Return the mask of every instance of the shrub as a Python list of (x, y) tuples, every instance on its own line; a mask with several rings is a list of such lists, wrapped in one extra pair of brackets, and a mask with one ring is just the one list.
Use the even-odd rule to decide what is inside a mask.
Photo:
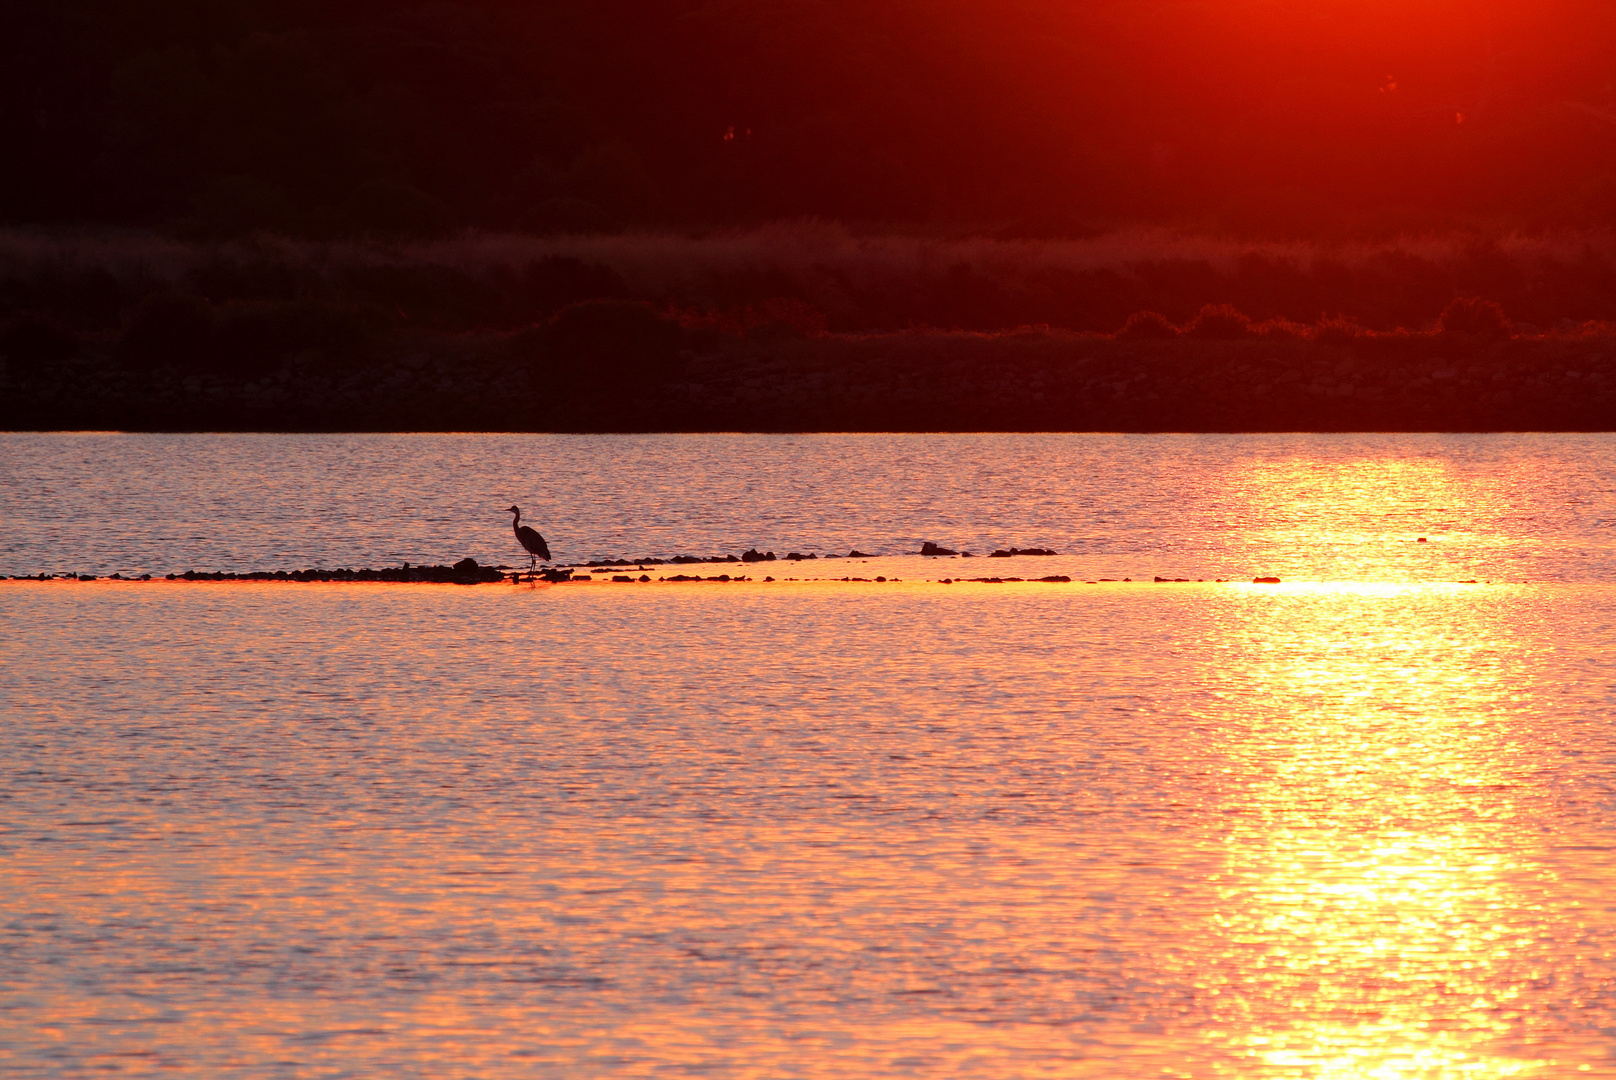
[(215, 314), (207, 302), (192, 296), (168, 292), (160, 292), (147, 295), (128, 312), (119, 345), (119, 355), (126, 365), (137, 370), (148, 371), (166, 364), (187, 368), (206, 366), (214, 349)]
[(369, 305), (345, 304), (309, 299), (286, 302), (233, 303), (215, 312), (215, 366), (243, 375), (260, 372), (291, 357), (312, 354), (328, 361), (351, 364), (367, 358), (374, 339), (392, 323), (385, 310)]
[(1118, 336), (1126, 338), (1143, 339), (1160, 339), (1176, 337), (1180, 333), (1179, 329), (1164, 316), (1154, 311), (1137, 311), (1130, 315)]
[(1351, 344), (1367, 332), (1364, 327), (1340, 315), (1321, 319), (1313, 327), (1312, 336), (1315, 341), (1323, 344), (1340, 345)]
[(626, 299), (630, 291), (623, 278), (609, 266), (572, 257), (552, 255), (535, 260), (523, 267), (519, 278), (522, 305), (529, 310), (547, 316), (570, 304), (593, 299)]
[(36, 372), (48, 366), (67, 360), (77, 353), (80, 343), (76, 335), (53, 320), (38, 316), (25, 316), (0, 332), (0, 354), (13, 370), (21, 372)]
[(824, 336), (827, 331), (827, 321), (823, 313), (812, 305), (798, 298), (779, 297), (765, 300), (746, 310), (745, 315), (752, 321), (745, 332), (749, 338), (763, 340), (787, 338), (815, 338)]
[(1251, 324), (1249, 328), (1251, 332), (1267, 340), (1274, 341), (1297, 341), (1306, 340), (1309, 335), (1309, 328), (1302, 324), (1283, 318), (1275, 318), (1259, 323)]
[(184, 274), (185, 290), (216, 303), (232, 300), (290, 300), (302, 295), (314, 294), (327, 287), (323, 277), (313, 266), (265, 257), (227, 257), (215, 251)]
[(1439, 321), (1439, 328), (1442, 333), (1484, 338), (1501, 338), (1510, 336), (1513, 329), (1501, 306), (1495, 302), (1473, 297), (1460, 297), (1450, 302), (1443, 311)]
[(576, 364), (591, 364), (621, 368), (634, 375), (666, 372), (672, 365), (683, 342), (680, 326), (647, 302), (611, 299), (598, 299), (574, 303), (562, 309), (549, 323), (549, 340), (558, 359)]
[(428, 263), (416, 264), (349, 266), (337, 279), (339, 295), (350, 301), (377, 306), (396, 312), (401, 319), (412, 326), (444, 330), (459, 330), (498, 323), (507, 301), (491, 283), (449, 266)]
[(827, 332), (827, 319), (819, 309), (798, 298), (776, 297), (743, 307), (733, 307), (723, 311), (703, 311), (699, 309), (672, 309), (670, 315), (691, 337), (691, 341), (711, 345), (720, 335), (759, 341), (823, 337)]
[(1203, 306), (1195, 319), (1186, 330), (1187, 335), (1197, 338), (1215, 340), (1235, 340), (1246, 336), (1250, 331), (1250, 319), (1230, 304), (1208, 305)]

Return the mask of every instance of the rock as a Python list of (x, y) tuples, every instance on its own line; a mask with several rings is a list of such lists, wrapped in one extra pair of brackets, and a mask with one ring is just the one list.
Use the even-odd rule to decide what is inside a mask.
[(869, 554), (864, 553), (855, 548), (850, 551), (847, 556), (849, 558), (870, 558), (875, 557)]
[(478, 571), (479, 565), (475, 559), (468, 557), (458, 562), (453, 565), (453, 570), (458, 573), (467, 574), (473, 574)]
[(790, 552), (784, 558), (788, 561), (799, 561), (817, 559), (817, 555), (811, 553), (806, 555), (796, 552)]
[(1281, 584), (1281, 579), (1277, 577), (1257, 577), (1253, 579), (1253, 584)]
[(750, 563), (776, 560), (776, 555), (771, 551), (765, 553), (759, 552), (754, 548), (746, 551), (741, 557), (741, 561), (745, 563)]
[(1024, 556), (1054, 556), (1059, 553), (1051, 549), (1036, 548), (1020, 549), (1012, 547), (1008, 550), (1000, 549), (993, 552), (989, 557), (1002, 558)]
[(958, 554), (957, 551), (943, 547), (929, 541), (923, 543), (920, 554), (923, 556), (953, 556)]

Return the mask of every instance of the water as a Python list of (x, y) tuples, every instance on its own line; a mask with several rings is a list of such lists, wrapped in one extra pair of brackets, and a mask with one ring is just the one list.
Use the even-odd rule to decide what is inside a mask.
[[(66, 582), (0, 584), (0, 1072), (18, 1076), (367, 1077), (1413, 1077), (1616, 1076), (1616, 735), (1610, 438), (909, 436), (896, 438), (122, 437), (0, 437), (5, 558), (14, 572), (265, 568), (510, 557), (499, 506), (532, 500), (566, 555), (860, 547), (881, 557), (814, 568), (904, 581), (460, 587)], [(1052, 567), (1246, 578), (1234, 584), (938, 584), (963, 572), (1023, 576)], [(904, 555), (921, 538), (976, 547), (1051, 544), (1058, 559), (926, 560)]]
[(563, 560), (739, 553), (747, 549), (898, 555), (929, 541), (980, 554), (999, 548), (1051, 547), (1079, 561), (1061, 566), (1086, 576), (1219, 578), (1274, 574), (1329, 580), (1447, 580), (1616, 581), (1616, 437), (1604, 435), (1409, 436), (1025, 435), (642, 436), (348, 435), (0, 435), (0, 574), (237, 571), (439, 563), (470, 555), (487, 564), (525, 562), (503, 509), (516, 502)]

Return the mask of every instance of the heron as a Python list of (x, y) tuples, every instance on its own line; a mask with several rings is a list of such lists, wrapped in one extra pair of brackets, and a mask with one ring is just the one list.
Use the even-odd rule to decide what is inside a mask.
[(535, 568), (537, 560), (551, 561), (552, 557), (546, 542), (542, 535), (530, 527), (521, 525), (521, 512), (518, 506), (513, 505), (506, 510), (516, 515), (513, 519), (513, 531), (518, 541), (530, 555), (530, 571)]

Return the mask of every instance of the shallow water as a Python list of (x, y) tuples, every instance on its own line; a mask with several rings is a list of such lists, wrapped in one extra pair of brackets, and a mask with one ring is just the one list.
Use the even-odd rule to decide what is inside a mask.
[(0, 434), (0, 574), (237, 571), (443, 563), (469, 555), (489, 564), (526, 562), (503, 508), (520, 504), (561, 560), (774, 551), (913, 553), (927, 540), (980, 554), (999, 548), (1051, 547), (1076, 560), (1060, 569), (1090, 577), (1236, 578), (1270, 574), (1328, 580), (1616, 581), (1616, 435), (944, 435), (665, 436)]
[[(958, 531), (905, 528), (866, 478), (757, 502), (776, 524), (731, 541), (741, 501), (701, 526), (702, 497), (727, 483), (696, 469), (666, 510), (571, 529), (603, 548), (649, 536), (669, 546), (903, 549), (913, 540), (1057, 545), (1061, 559), (972, 562), (889, 557), (832, 567), (905, 568), (905, 581), (460, 587), (65, 582), (1, 584), (0, 1071), (16, 1076), (375, 1077), (1397, 1077), (1616, 1076), (1615, 588), (1605, 545), (1610, 440), (1589, 436), (1502, 440), (1291, 439), (1098, 441), (933, 437), (930, 494)], [(99, 485), (153, 509), (118, 561), (62, 526), (90, 502), (62, 461), (111, 437), (28, 437), (0, 444), (57, 487), (47, 497), (7, 486), (4, 517), (21, 569), (260, 568), (278, 512), (289, 536), (349, 537), (283, 477), (263, 486), (252, 529), (162, 545), (194, 511), (164, 501), (194, 482), (207, 500), (226, 499), (251, 452), (179, 446)], [(1183, 542), (1186, 576), (1278, 569), (1288, 584), (943, 585), (924, 578), (1021, 564), (1149, 570)], [(1129, 500), (1129, 515), (1077, 508), (1064, 526), (1049, 493), (1020, 496), (1039, 460), (1090, 461), (1085, 487)], [(791, 472), (816, 441), (705, 438), (716, 463), (752, 454), (755, 477)], [(478, 519), (417, 530), (420, 562), (458, 556), (489, 522)], [(989, 459), (1016, 462), (1006, 496), (965, 478)], [(620, 458), (591, 474), (618, 492), (647, 486)], [(856, 439), (874, 472), (897, 477), (890, 443)], [(661, 469), (687, 440), (631, 440)], [(540, 439), (528, 456), (584, 461), (580, 447)], [(786, 528), (838, 504), (841, 531)], [(305, 462), (353, 455), (340, 439), (301, 451)]]

